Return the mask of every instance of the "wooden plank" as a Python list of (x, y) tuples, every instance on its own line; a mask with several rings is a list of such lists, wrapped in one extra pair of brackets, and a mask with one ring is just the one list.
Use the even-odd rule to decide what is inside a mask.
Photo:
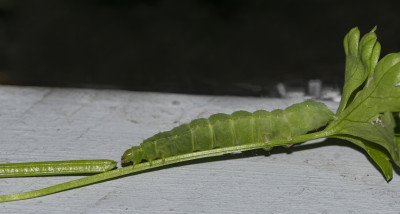
[[(125, 213), (129, 212), (138, 213), (377, 213), (400, 213), (400, 181), (398, 173), (394, 173), (394, 177), (390, 184), (386, 182), (381, 174), (370, 162), (363, 152), (346, 142), (337, 140), (308, 142), (290, 149), (276, 148), (270, 152), (254, 151), (195, 161), (173, 167), (130, 176), (60, 193), (34, 199), (0, 204), (2, 213)], [(0, 86), (0, 139), (2, 147), (0, 151), (0, 163), (17, 162), (80, 159), (111, 159), (119, 161), (123, 152), (131, 146), (137, 145), (144, 139), (160, 131), (164, 131), (195, 118), (205, 117), (218, 112), (230, 113), (237, 110), (248, 110), (284, 108), (303, 99), (248, 98), (224, 96), (201, 96), (121, 91), (115, 90), (93, 90)], [(1, 195), (37, 189), (78, 178), (77, 177), (7, 178), (0, 180)], [(333, 110), (337, 107), (336, 103), (326, 102)]]

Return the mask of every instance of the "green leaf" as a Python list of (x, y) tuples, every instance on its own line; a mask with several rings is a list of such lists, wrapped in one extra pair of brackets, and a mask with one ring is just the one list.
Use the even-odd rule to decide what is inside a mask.
[(386, 56), (380, 61), (378, 63), (373, 73), (362, 90), (358, 94), (352, 103), (341, 114), (337, 115), (340, 119), (356, 121), (364, 121), (380, 113), (388, 111), (389, 112), (396, 112), (400, 111), (400, 88), (398, 85), (400, 81), (400, 52), (395, 54), (390, 54)]
[(390, 54), (386, 56), (378, 62), (380, 51), (380, 44), (376, 41), (375, 28), (358, 42), (359, 38), (359, 32), (357, 28), (353, 28), (346, 36), (344, 40), (344, 45), (346, 56), (346, 64), (345, 85), (343, 91), (342, 99), (336, 115), (338, 119), (330, 124), (325, 130), (333, 134), (329, 136), (347, 140), (363, 148), (381, 169), (386, 179), (390, 180), (392, 176), (392, 167), (390, 161), (392, 159), (396, 165), (400, 166), (400, 137), (396, 137), (394, 129), (396, 125), (396, 122), (392, 112), (400, 112), (400, 53)]
[(346, 56), (345, 77), (345, 82), (343, 90), (342, 97), (337, 113), (339, 114), (351, 103), (366, 80), (371, 73), (374, 69), (379, 58), (381, 48), (380, 43), (376, 41), (377, 39), (375, 32), (376, 27), (368, 33), (359, 41), (360, 37), (360, 32), (356, 26), (345, 36), (344, 41), (344, 48)]
[(336, 132), (340, 135), (348, 135), (353, 136), (367, 140), (374, 143), (378, 144), (386, 149), (390, 154), (396, 164), (399, 165), (400, 163), (400, 158), (399, 147), (397, 143), (396, 139), (394, 135), (394, 130), (395, 122), (391, 112), (386, 112), (383, 114), (379, 114), (365, 121), (358, 121), (344, 120), (337, 128)]
[(351, 142), (359, 146), (365, 150), (371, 158), (381, 170), (384, 176), (387, 181), (391, 180), (393, 176), (393, 171), (392, 166), (390, 162), (390, 158), (387, 153), (386, 154), (382, 148), (383, 147), (378, 146), (375, 144), (371, 142), (364, 139), (348, 135), (339, 135), (334, 137), (338, 138), (343, 139)]
[[(353, 43), (349, 42), (347, 48), (345, 45), (345, 52), (350, 56), (354, 56), (356, 48), (359, 51), (363, 43), (367, 48), (364, 50), (370, 50), (371, 55), (362, 51), (357, 55), (358, 59), (353, 62), (360, 62), (358, 66), (346, 67), (346, 79), (348, 87), (344, 87), (347, 94), (353, 87), (357, 86), (357, 90), (353, 90), (352, 95), (347, 97), (348, 101), (342, 101), (342, 110), (336, 115), (338, 119), (330, 124), (326, 130), (334, 132), (331, 136), (349, 135), (360, 138), (379, 145), (386, 149), (395, 163), (400, 167), (400, 160), (399, 145), (394, 134), (395, 121), (391, 112), (400, 112), (400, 87), (398, 86), (400, 81), (400, 53), (390, 54), (386, 56), (375, 65), (374, 63), (377, 56), (373, 54), (375, 45), (371, 44), (376, 42), (376, 37), (370, 33), (363, 37), (358, 47)], [(352, 41), (356, 40), (357, 36), (357, 30), (354, 36), (351, 31), (346, 37), (350, 38), (353, 35)], [(366, 82), (361, 85), (359, 85), (365, 75), (370, 76)], [(371, 74), (367, 73), (366, 67), (375, 69)], [(369, 34), (371, 38), (364, 40)], [(359, 66), (365, 67), (359, 70)], [(346, 99), (345, 95), (342, 99)]]
[(387, 181), (391, 180), (393, 176), (393, 171), (392, 166), (390, 162), (390, 157), (385, 153), (379, 148), (373, 147), (376, 145), (370, 144), (372, 145), (365, 144), (365, 149), (369, 155), (380, 168)]

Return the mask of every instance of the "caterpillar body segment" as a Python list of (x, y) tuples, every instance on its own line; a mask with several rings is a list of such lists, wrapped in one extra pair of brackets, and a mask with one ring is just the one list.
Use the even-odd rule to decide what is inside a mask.
[(204, 118), (196, 119), (187, 124), (183, 124), (168, 131), (159, 133), (151, 137), (144, 140), (141, 145), (132, 147), (126, 151), (122, 157), (122, 163), (132, 162), (136, 164), (146, 160), (150, 162), (156, 159), (162, 159), (172, 156), (213, 149), (253, 143), (256, 142), (267, 142), (276, 139), (287, 139), (289, 142), (293, 137), (305, 134), (310, 131), (315, 130), (325, 125), (334, 119), (334, 115), (324, 104), (312, 100), (308, 100), (288, 107), (284, 110), (277, 109), (270, 112), (263, 110), (259, 110), (252, 113), (245, 111), (236, 111), (230, 115), (221, 113), (211, 115), (208, 119)]

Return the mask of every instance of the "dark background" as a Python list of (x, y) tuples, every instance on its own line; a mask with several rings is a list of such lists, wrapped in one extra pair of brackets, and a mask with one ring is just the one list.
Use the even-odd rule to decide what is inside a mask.
[(321, 79), (325, 85), (342, 87), (344, 75), (344, 56), (342, 44), (344, 35), (353, 27), (358, 25), (363, 35), (377, 25), (378, 40), (382, 43), (382, 55), (392, 52), (400, 51), (400, 7), (397, 1), (316, 1), (207, 0), (177, 1), (155, 0), (130, 1), (94, 0), (85, 1), (51, 0), (0, 0), (0, 84), (53, 86), (64, 87), (115, 88), (142, 91), (154, 91), (201, 94), (219, 94), (261, 96), (271, 95), (271, 89), (279, 82), (304, 85), (309, 79)]

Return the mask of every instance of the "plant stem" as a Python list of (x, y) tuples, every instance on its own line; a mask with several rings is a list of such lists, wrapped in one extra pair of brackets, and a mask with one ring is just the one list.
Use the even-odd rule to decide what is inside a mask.
[(98, 174), (75, 180), (37, 190), (14, 194), (0, 196), (0, 202), (4, 202), (28, 199), (38, 197), (55, 193), (92, 184), (133, 173), (163, 166), (176, 163), (197, 159), (219, 155), (256, 149), (279, 146), (290, 145), (316, 139), (327, 137), (330, 132), (323, 131), (294, 137), (289, 141), (286, 139), (282, 139), (272, 140), (268, 142), (261, 142), (236, 146), (215, 149), (191, 153), (169, 157), (162, 160), (155, 160), (150, 163), (148, 162), (143, 163), (132, 166), (129, 166), (114, 170)]
[(98, 159), (100, 160), (78, 160), (58, 161), (36, 162), (14, 163), (0, 164), (0, 178), (9, 177), (15, 177), (38, 176), (47, 176), (62, 175), (85, 174), (94, 174), (103, 172), (111, 170), (115, 168), (117, 164), (117, 162), (110, 160)]

